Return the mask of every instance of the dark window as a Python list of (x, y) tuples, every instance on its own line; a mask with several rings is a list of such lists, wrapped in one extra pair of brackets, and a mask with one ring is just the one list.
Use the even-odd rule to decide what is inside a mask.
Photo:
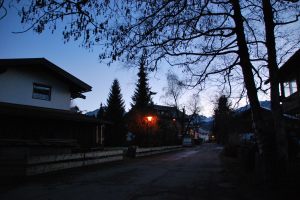
[(35, 99), (45, 100), (50, 101), (51, 99), (51, 87), (43, 84), (33, 83), (33, 91), (32, 98)]

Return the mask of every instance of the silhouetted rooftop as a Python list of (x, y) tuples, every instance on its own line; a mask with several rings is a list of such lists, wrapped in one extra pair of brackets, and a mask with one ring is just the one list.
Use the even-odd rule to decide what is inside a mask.
[(283, 81), (291, 80), (290, 79), (295, 77), (298, 72), (298, 74), (300, 73), (300, 69), (299, 65), (300, 61), (300, 48), (299, 50), (295, 52), (279, 70), (280, 78)]

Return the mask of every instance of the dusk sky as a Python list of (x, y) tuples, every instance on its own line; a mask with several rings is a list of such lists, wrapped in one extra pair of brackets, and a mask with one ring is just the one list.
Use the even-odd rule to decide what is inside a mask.
[[(125, 67), (126, 63), (113, 63), (110, 67), (104, 63), (100, 63), (98, 56), (101, 50), (95, 46), (90, 49), (80, 47), (81, 41), (72, 41), (64, 43), (62, 34), (60, 30), (56, 30), (53, 35), (48, 29), (41, 34), (38, 34), (30, 30), (24, 33), (12, 33), (26, 30), (28, 26), (21, 24), (16, 8), (8, 8), (8, 13), (4, 19), (0, 20), (0, 41), (1, 45), (0, 52), (0, 58), (39, 58), (43, 57), (92, 86), (92, 91), (85, 94), (87, 99), (77, 99), (73, 101), (73, 104), (78, 106), (84, 113), (99, 108), (100, 103), (106, 104), (110, 88), (112, 83), (115, 78), (120, 81), (121, 89), (127, 112), (130, 108), (131, 98), (134, 93), (137, 78), (138, 66)], [(166, 74), (170, 68), (167, 64), (160, 64), (158, 71), (149, 74), (149, 84), (152, 91), (158, 93), (152, 98), (155, 104), (165, 105), (165, 99), (161, 98), (164, 93), (163, 88), (167, 86), (166, 79)], [(217, 86), (212, 87), (209, 82), (206, 86), (206, 90), (201, 92), (200, 96), (201, 115), (212, 116), (214, 104), (217, 96), (221, 94)], [(196, 91), (188, 90), (180, 100), (181, 105), (187, 103), (191, 94)], [(178, 69), (172, 69), (177, 75), (181, 76), (182, 72)], [(260, 100), (264, 100), (268, 99), (267, 95), (262, 96), (260, 93)], [(245, 105), (246, 102), (244, 98), (238, 106)]]
[[(16, 34), (11, 32), (16, 32), (24, 30), (26, 26), (22, 25), (15, 9), (10, 8), (6, 17), (0, 21), (0, 41), (1, 45), (0, 54), (0, 59), (9, 58), (34, 58), (43, 57), (92, 86), (92, 91), (85, 94), (87, 99), (76, 99), (74, 102), (79, 108), (85, 112), (94, 110), (99, 108), (100, 103), (106, 103), (109, 92), (113, 79), (117, 78), (120, 82), (122, 95), (126, 105), (126, 110), (130, 109), (131, 98), (134, 92), (135, 86), (137, 79), (137, 67), (129, 69), (124, 67), (124, 63), (115, 63), (110, 66), (100, 63), (98, 58), (99, 52), (95, 46), (93, 49), (87, 49), (80, 47), (80, 41), (76, 42), (72, 41), (68, 43), (64, 44), (62, 36), (59, 30), (52, 34), (48, 30), (39, 35), (31, 30), (24, 33)], [(161, 97), (163, 94), (162, 88), (166, 86), (166, 74), (169, 68), (166, 64), (166, 66), (160, 66), (159, 71), (149, 74), (151, 90), (158, 93), (153, 98), (155, 104), (164, 104), (164, 101)], [(208, 116), (212, 114), (213, 105), (211, 102), (215, 95), (207, 95), (207, 93), (200, 93), (200, 98), (202, 110), (200, 113)], [(182, 104), (188, 98), (188, 93), (182, 99)]]

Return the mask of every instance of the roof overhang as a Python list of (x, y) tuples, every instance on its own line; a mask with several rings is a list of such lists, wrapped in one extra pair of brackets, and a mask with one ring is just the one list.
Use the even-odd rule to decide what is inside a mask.
[(7, 68), (12, 67), (32, 67), (40, 69), (47, 70), (59, 79), (68, 84), (70, 88), (71, 94), (71, 98), (75, 99), (76, 98), (85, 98), (85, 96), (81, 94), (87, 92), (91, 91), (92, 87), (71, 74), (67, 72), (51, 62), (44, 58), (22, 58), (18, 59), (0, 59), (0, 72), (5, 72)]
[(300, 61), (300, 49), (297, 51), (291, 56), (279, 70), (279, 76), (280, 82), (289, 81), (295, 78), (296, 78), (296, 76), (300, 74), (300, 69), (299, 65)]

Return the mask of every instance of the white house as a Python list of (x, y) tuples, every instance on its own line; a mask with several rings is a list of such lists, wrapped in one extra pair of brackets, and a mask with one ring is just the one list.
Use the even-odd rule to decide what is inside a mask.
[[(69, 162), (63, 162), (64, 159), (57, 161), (55, 156), (65, 155), (66, 154), (71, 155), (72, 152), (84, 152), (101, 148), (103, 139), (102, 132), (105, 124), (110, 124), (108, 122), (73, 111), (70, 108), (71, 100), (77, 98), (85, 98), (84, 93), (92, 90), (90, 86), (44, 58), (30, 58), (26, 59), (0, 59), (0, 166), (0, 178), (3, 176), (25, 176), (32, 165), (27, 159), (37, 156), (37, 158), (46, 158), (47, 162), (49, 157), (55, 159), (38, 169), (34, 166), (32, 170), (33, 173), (39, 173), (45, 169), (56, 170), (73, 166), (78, 166), (77, 159), (74, 165)], [(40, 167), (40, 161), (37, 166)]]
[(204, 142), (206, 142), (210, 139), (209, 138), (210, 131), (204, 129), (200, 127), (198, 130), (199, 136), (199, 138), (203, 139)]
[(82, 93), (90, 91), (92, 87), (62, 69), (44, 58), (27, 58), (25, 59), (0, 59), (0, 103), (6, 103), (17, 104), (63, 110), (70, 110), (70, 104), (72, 99), (79, 98), (86, 98)]

